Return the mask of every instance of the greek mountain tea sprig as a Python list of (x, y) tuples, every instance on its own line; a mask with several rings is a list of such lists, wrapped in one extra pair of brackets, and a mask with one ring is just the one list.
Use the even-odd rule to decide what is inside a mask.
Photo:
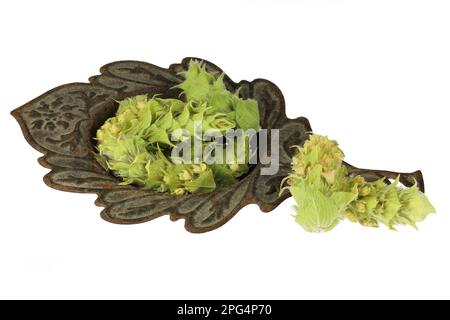
[(399, 187), (399, 177), (391, 184), (387, 184), (384, 179), (373, 182), (367, 182), (361, 175), (350, 175), (343, 163), (344, 154), (336, 142), (326, 137), (312, 134), (302, 147), (298, 147), (298, 153), (292, 158), (292, 172), (284, 182), (297, 203), (295, 220), (307, 231), (314, 232), (323, 232), (332, 230), (341, 220), (345, 219), (359, 223), (364, 226), (377, 227), (382, 223), (394, 231), (397, 225), (410, 225), (416, 228), (416, 223), (424, 220), (427, 216), (435, 211), (428, 199), (418, 188), (416, 184), (409, 188)]
[[(190, 193), (211, 192), (218, 186), (230, 185), (249, 170), (248, 164), (237, 163), (238, 153), (227, 155), (233, 161), (225, 164), (187, 163), (175, 164), (169, 156), (175, 145), (170, 138), (174, 136), (181, 140), (197, 136), (196, 123), (201, 123), (202, 133), (214, 131), (224, 134), (231, 129), (259, 129), (259, 109), (256, 101), (251, 99), (243, 100), (238, 95), (227, 90), (223, 81), (223, 75), (216, 77), (207, 71), (202, 63), (191, 61), (188, 70), (183, 73), (185, 80), (175, 87), (181, 88), (185, 101), (177, 99), (164, 99), (157, 96), (150, 97), (143, 95), (132, 97), (119, 102), (119, 107), (115, 116), (107, 120), (97, 133), (97, 159), (101, 164), (123, 180), (122, 184), (131, 184), (148, 189), (180, 195)], [(212, 142), (202, 142), (203, 152)], [(243, 146), (248, 154), (248, 144)]]

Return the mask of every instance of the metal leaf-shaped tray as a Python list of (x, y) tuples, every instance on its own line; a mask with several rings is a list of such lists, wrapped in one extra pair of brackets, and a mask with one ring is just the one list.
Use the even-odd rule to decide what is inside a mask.
[[(280, 147), (279, 151), (280, 169), (276, 175), (270, 176), (260, 175), (261, 164), (255, 165), (248, 175), (230, 187), (222, 188), (208, 194), (177, 196), (139, 189), (133, 186), (121, 186), (118, 179), (102, 168), (93, 157), (95, 142), (93, 138), (97, 130), (107, 119), (115, 114), (118, 106), (115, 101), (139, 94), (161, 94), (166, 97), (178, 97), (179, 91), (171, 88), (183, 80), (178, 74), (187, 68), (188, 62), (192, 59), (203, 60), (196, 58), (184, 58), (181, 63), (173, 64), (166, 69), (148, 63), (136, 61), (120, 61), (107, 64), (100, 69), (101, 74), (90, 78), (88, 83), (72, 83), (60, 86), (45, 93), (12, 112), (19, 123), (26, 139), (33, 147), (45, 155), (38, 160), (41, 165), (52, 170), (44, 178), (45, 183), (52, 188), (64, 191), (86, 193), (96, 193), (98, 197), (96, 204), (105, 208), (101, 213), (102, 218), (110, 222), (122, 224), (142, 223), (167, 214), (172, 220), (185, 219), (185, 228), (191, 232), (205, 232), (218, 228), (227, 222), (242, 208), (248, 204), (256, 204), (265, 212), (271, 211), (287, 198), (289, 194), (279, 197), (280, 181), (289, 174), (293, 145), (302, 145), (311, 130), (310, 124), (306, 118), (288, 119), (285, 114), (285, 103), (282, 93), (276, 85), (267, 80), (260, 79), (235, 83), (226, 75), (224, 79), (226, 86), (233, 91), (240, 87), (240, 93), (243, 98), (252, 98), (258, 100), (261, 116), (261, 127), (267, 129), (280, 129)], [(362, 174), (368, 179), (395, 178), (399, 173), (394, 172), (359, 169), (348, 165), (351, 172)], [(420, 171), (412, 173), (401, 173), (401, 182), (409, 187), (416, 180), (423, 191), (423, 180)], [(204, 59), (208, 71), (221, 73), (222, 69)]]

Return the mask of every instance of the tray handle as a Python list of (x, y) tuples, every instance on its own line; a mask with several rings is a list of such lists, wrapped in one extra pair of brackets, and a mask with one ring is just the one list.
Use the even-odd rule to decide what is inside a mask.
[(360, 175), (364, 177), (367, 181), (373, 181), (377, 180), (381, 178), (385, 178), (386, 182), (390, 184), (389, 179), (396, 179), (400, 174), (400, 181), (404, 186), (409, 187), (413, 186), (416, 182), (420, 191), (424, 192), (425, 190), (424, 182), (422, 172), (418, 170), (411, 173), (402, 173), (390, 171), (383, 170), (363, 169), (355, 167), (349, 164), (344, 162), (348, 169), (350, 174)]

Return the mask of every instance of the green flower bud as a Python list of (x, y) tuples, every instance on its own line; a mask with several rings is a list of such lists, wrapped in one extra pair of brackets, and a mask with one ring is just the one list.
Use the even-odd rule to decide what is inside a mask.
[(373, 228), (379, 227), (379, 225), (377, 221), (378, 220), (372, 219), (364, 219), (360, 221), (361, 225), (365, 226), (366, 227), (375, 227)]
[(198, 165), (193, 165), (192, 169), (194, 173), (200, 174), (206, 171), (207, 169), (207, 168), (206, 164), (202, 163)]
[(366, 211), (366, 207), (363, 201), (355, 201), (354, 205), (356, 210), (356, 212), (361, 213), (365, 213)]
[(359, 190), (359, 196), (363, 197), (367, 196), (371, 193), (371, 189), (369, 185), (367, 185), (365, 186)]
[(179, 179), (183, 181), (187, 181), (192, 180), (193, 177), (192, 177), (191, 173), (187, 170), (183, 170), (179, 175)]
[(186, 192), (186, 190), (182, 188), (178, 188), (174, 190), (173, 194), (176, 195), (184, 195)]
[(357, 216), (352, 210), (348, 209), (346, 209), (344, 213), (345, 219), (346, 217), (349, 221), (354, 222), (358, 222), (358, 220)]

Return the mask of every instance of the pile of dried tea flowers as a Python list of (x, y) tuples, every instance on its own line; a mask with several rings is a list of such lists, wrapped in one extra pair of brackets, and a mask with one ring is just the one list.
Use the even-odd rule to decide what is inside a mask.
[(409, 188), (399, 186), (399, 176), (393, 183), (387, 184), (384, 178), (373, 182), (369, 182), (359, 175), (350, 175), (343, 163), (344, 154), (338, 146), (337, 142), (320, 135), (312, 134), (302, 147), (298, 147), (298, 153), (293, 157), (292, 172), (286, 179), (287, 187), (297, 203), (295, 220), (308, 232), (323, 232), (331, 230), (344, 218), (364, 226), (377, 227), (381, 224), (385, 225), (394, 230), (397, 225), (410, 225), (416, 228), (416, 223), (424, 220), (427, 216), (435, 211), (425, 194), (420, 191), (416, 185)]
[[(209, 164), (204, 159), (187, 163), (174, 163), (170, 156), (175, 145), (171, 138), (176, 137), (181, 140), (214, 131), (224, 134), (230, 129), (259, 130), (259, 110), (256, 100), (240, 98), (238, 92), (232, 93), (226, 89), (222, 75), (217, 76), (207, 71), (204, 64), (191, 60), (187, 71), (183, 72), (184, 80), (177, 87), (182, 90), (182, 99), (164, 99), (157, 96), (149, 97), (145, 95), (134, 96), (119, 102), (119, 107), (115, 116), (107, 120), (97, 133), (97, 159), (101, 164), (123, 180), (122, 184), (131, 184), (151, 190), (179, 195), (191, 193), (211, 192), (219, 186), (226, 186), (231, 184), (248, 171), (248, 161), (238, 162), (238, 151), (226, 155), (231, 161)], [(211, 142), (204, 141), (201, 145), (203, 151), (210, 146)], [(201, 123), (201, 133), (196, 132), (196, 123)], [(248, 152), (248, 143), (244, 139), (245, 148)]]

